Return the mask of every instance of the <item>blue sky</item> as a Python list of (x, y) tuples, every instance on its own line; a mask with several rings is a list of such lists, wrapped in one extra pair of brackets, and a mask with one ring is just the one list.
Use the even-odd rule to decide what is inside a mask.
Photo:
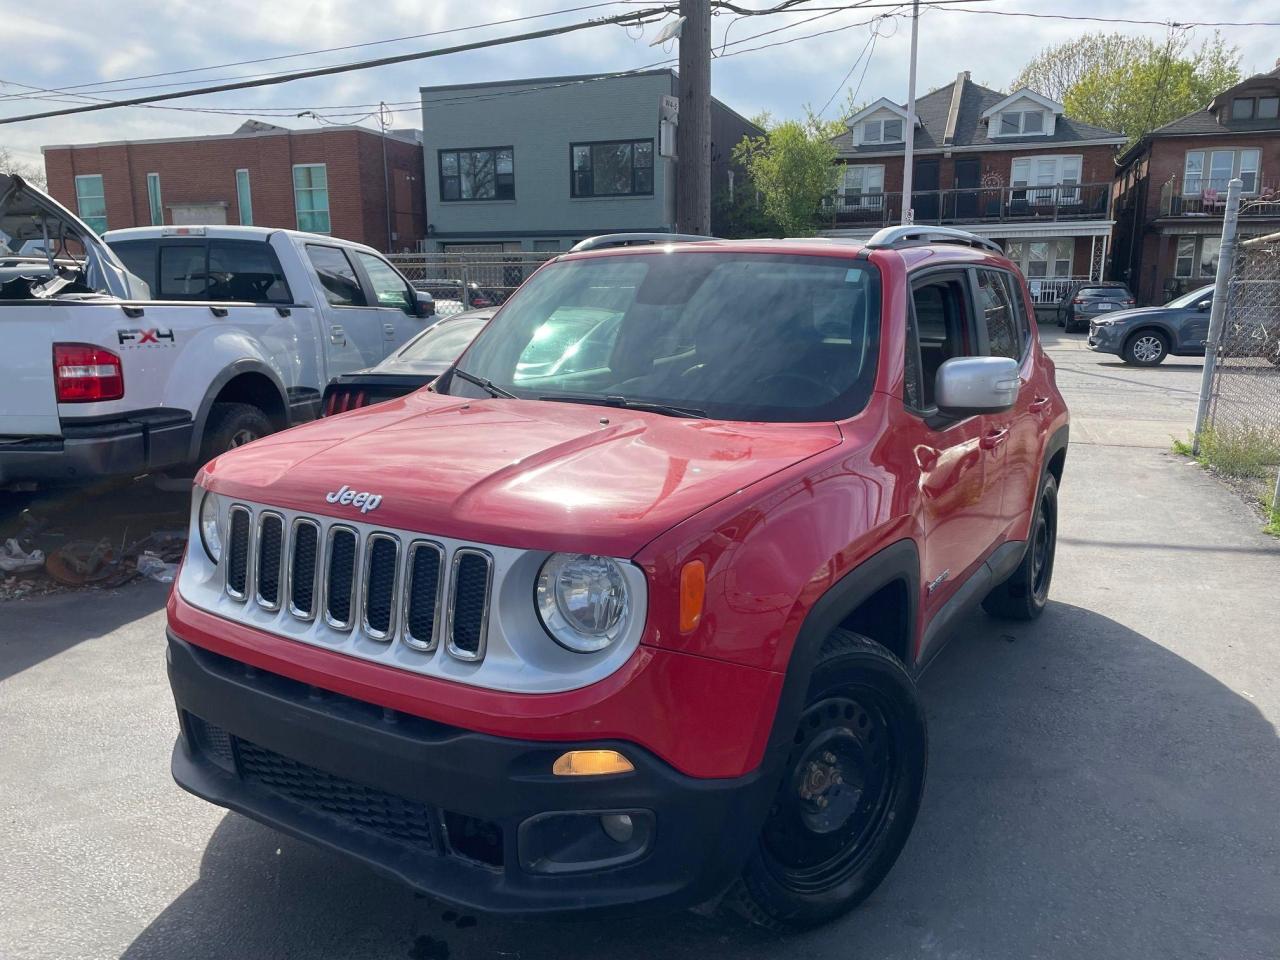
[[(48, 88), (103, 81), (404, 36), (556, 10), (563, 14), (522, 23), (303, 58), (125, 83), (118, 86), (233, 77), (265, 71), (307, 67), (406, 52), (571, 22), (624, 10), (628, 0), (594, 10), (566, 11), (602, 0), (496, 0), (485, 5), (457, 0), (272, 0), (109, 0), (95, 3), (13, 4), (5, 12), (6, 54), (0, 70), (0, 114), (11, 115), (54, 106), (38, 99), (14, 99), (32, 93), (18, 84)], [(639, 31), (607, 26), (570, 35), (339, 76), (172, 102), (173, 107), (231, 109), (246, 116), (171, 110), (128, 108), (0, 127), (0, 145), (25, 161), (38, 159), (40, 145), (230, 132), (250, 115), (292, 127), (314, 126), (316, 121), (291, 115), (305, 109), (331, 108), (337, 122), (360, 122), (368, 104), (384, 100), (400, 106), (396, 125), (419, 126), (421, 117), (413, 105), (418, 86), (631, 69), (673, 57), (676, 51), (649, 46), (657, 27)], [(825, 10), (736, 20), (729, 13), (713, 18), (713, 36), (729, 55), (713, 63), (714, 94), (745, 115), (767, 110), (777, 116), (799, 116), (806, 103), (819, 108), (831, 98), (830, 117), (844, 100), (841, 81), (857, 61), (848, 86), (861, 85), (859, 100), (905, 100), (909, 26), (904, 18), (880, 19), (872, 59), (860, 58), (871, 37), (872, 26), (859, 24), (878, 11), (834, 11), (810, 23), (799, 23)], [(921, 18), (919, 92), (945, 84), (967, 68), (975, 81), (1003, 87), (1039, 49), (1091, 30), (1118, 29), (1163, 38), (1165, 29), (998, 16), (934, 9)], [(992, 0), (974, 8), (1158, 19), (1277, 19), (1275, 0), (1224, 0), (1211, 4), (1172, 0), (1133, 0), (1122, 5), (1106, 0)], [(1280, 28), (1224, 28), (1226, 38), (1240, 47), (1245, 73), (1272, 69), (1280, 48)], [(849, 25), (848, 29), (753, 52), (737, 53), (742, 49)], [(794, 27), (756, 41), (739, 42), (786, 23)], [(840, 0), (809, 0), (808, 7), (831, 8)], [(115, 94), (101, 87), (93, 93), (103, 97), (137, 95), (143, 91)], [(743, 5), (768, 6), (770, 0), (739, 0)], [(289, 108), (285, 117), (270, 116), (269, 108)], [(1211, 32), (1203, 28), (1193, 33), (1193, 43)]]

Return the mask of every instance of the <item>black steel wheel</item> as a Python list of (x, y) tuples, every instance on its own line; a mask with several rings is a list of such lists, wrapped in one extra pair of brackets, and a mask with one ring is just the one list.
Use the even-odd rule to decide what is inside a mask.
[(1047, 604), (1056, 553), (1058, 502), (1057, 482), (1052, 474), (1046, 473), (1042, 480), (1026, 548), (1022, 560), (1006, 581), (994, 587), (983, 601), (983, 607), (989, 614), (1010, 619), (1029, 620), (1039, 617)]
[(756, 849), (727, 902), (750, 922), (772, 929), (798, 929), (825, 922), (853, 908), (873, 891), (896, 861), (913, 824), (923, 788), (927, 750), (925, 722), (910, 675), (896, 658), (873, 640), (839, 629), (824, 644), (781, 776), (779, 788), (764, 822)]

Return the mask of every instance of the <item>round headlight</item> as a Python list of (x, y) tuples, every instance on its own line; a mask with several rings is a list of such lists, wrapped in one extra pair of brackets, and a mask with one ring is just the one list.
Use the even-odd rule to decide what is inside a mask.
[(584, 554), (553, 554), (543, 565), (537, 581), (536, 598), (539, 615), (546, 629), (557, 643), (574, 652), (589, 653), (605, 649), (626, 630), (630, 608), (630, 597), (625, 577), (619, 564), (610, 558)]
[(199, 516), (199, 527), (202, 544), (206, 553), (215, 564), (219, 563), (222, 553), (222, 544), (220, 535), (218, 501), (218, 497), (210, 492), (205, 492), (200, 505)]

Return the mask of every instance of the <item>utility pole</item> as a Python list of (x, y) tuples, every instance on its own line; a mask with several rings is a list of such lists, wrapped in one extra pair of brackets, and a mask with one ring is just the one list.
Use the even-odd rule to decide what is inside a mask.
[(688, 234), (710, 235), (710, 179), (711, 165), (710, 110), (711, 13), (710, 0), (680, 0), (679, 13), (684, 19), (679, 38), (679, 121), (676, 133), (677, 167), (676, 219), (677, 231)]
[(1229, 283), (1235, 264), (1236, 238), (1242, 180), (1235, 177), (1229, 182), (1214, 289), (1193, 440), (1193, 455), (1199, 455), (1201, 441), (1208, 414), (1218, 350), (1224, 325)]
[(386, 214), (387, 254), (393, 253), (393, 223), (387, 152), (387, 131), (393, 115), (385, 102), (380, 102), (378, 113), (378, 119), (381, 130), (382, 146), (382, 158), (384, 177), (384, 201)]
[(913, 194), (913, 177), (914, 133), (916, 112), (916, 88), (919, 0), (913, 0), (911, 28), (908, 97), (906, 129), (904, 140), (903, 196), (902, 201), (902, 221), (905, 226), (914, 223)]

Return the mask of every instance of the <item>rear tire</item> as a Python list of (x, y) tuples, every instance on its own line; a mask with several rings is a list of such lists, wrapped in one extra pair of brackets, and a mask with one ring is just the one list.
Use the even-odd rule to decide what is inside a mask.
[(1131, 336), (1124, 347), (1123, 358), (1126, 363), (1142, 366), (1154, 366), (1160, 364), (1168, 356), (1169, 344), (1167, 337), (1156, 329), (1142, 329)]
[(1028, 621), (1038, 618), (1046, 607), (1056, 552), (1058, 502), (1056, 481), (1053, 475), (1046, 473), (1041, 484), (1026, 550), (1020, 563), (1007, 580), (993, 588), (981, 604), (989, 614), (1002, 618)]
[(927, 763), (927, 729), (913, 680), (903, 664), (881, 645), (848, 630), (836, 630), (823, 642), (777, 793), (745, 870), (726, 895), (724, 903), (751, 924), (777, 931), (802, 929), (825, 923), (847, 912), (871, 894), (888, 873), (905, 845), (920, 805)]
[(253, 405), (235, 402), (213, 404), (207, 421), (201, 448), (201, 465), (219, 455), (272, 433), (274, 429), (271, 422), (264, 412)]

